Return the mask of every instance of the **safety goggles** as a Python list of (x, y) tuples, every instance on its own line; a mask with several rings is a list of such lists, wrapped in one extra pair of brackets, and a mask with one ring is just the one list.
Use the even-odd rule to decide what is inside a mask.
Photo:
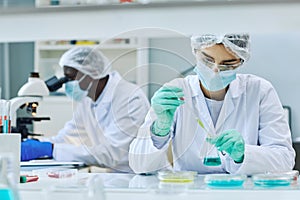
[(201, 55), (197, 56), (198, 60), (204, 64), (206, 66), (212, 69), (216, 67), (220, 70), (218, 71), (226, 71), (235, 69), (239, 67), (244, 63), (243, 59), (240, 59), (233, 63), (223, 64), (216, 64), (213, 59), (206, 56), (202, 53), (200, 52), (199, 54)]

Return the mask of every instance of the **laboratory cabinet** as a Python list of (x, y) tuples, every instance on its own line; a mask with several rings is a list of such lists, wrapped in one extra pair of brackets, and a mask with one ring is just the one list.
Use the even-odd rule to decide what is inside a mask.
[[(63, 76), (63, 70), (59, 65), (59, 60), (63, 53), (75, 46), (88, 46), (100, 51), (108, 58), (113, 70), (117, 71), (128, 81), (140, 86), (147, 96), (148, 92), (148, 39), (144, 38), (114, 38), (109, 40), (92, 39), (84, 40), (48, 40), (35, 42), (35, 47), (34, 70), (40, 73), (41, 79), (46, 80), (55, 75), (59, 78)], [(39, 102), (39, 106), (37, 112), (37, 116), (47, 116), (51, 118), (50, 121), (34, 122), (34, 132), (38, 133), (42, 133), (46, 136), (51, 136), (56, 134), (58, 130), (60, 130), (65, 122), (71, 119), (73, 111), (75, 107), (69, 99), (65, 95), (63, 86), (62, 88), (46, 97), (43, 98), (42, 102)]]

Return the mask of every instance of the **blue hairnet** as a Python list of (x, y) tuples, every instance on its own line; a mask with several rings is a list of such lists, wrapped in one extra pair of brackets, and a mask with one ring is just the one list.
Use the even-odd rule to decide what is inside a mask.
[(216, 44), (225, 44), (223, 45), (234, 53), (239, 57), (245, 61), (248, 61), (250, 56), (250, 47), (249, 42), (250, 44), (249, 34), (245, 33), (242, 33), (238, 34), (233, 34), (217, 35), (209, 34), (199, 35), (195, 35), (191, 37), (191, 44), (193, 51), (194, 54), (196, 49), (203, 49), (212, 46)]
[(87, 75), (88, 75), (94, 79), (99, 79), (104, 77), (110, 72), (111, 68), (111, 66), (108, 60), (99, 50), (100, 49), (94, 49), (90, 47), (74, 47), (63, 54), (61, 58), (60, 57), (59, 65), (62, 67), (66, 66), (71, 67)]

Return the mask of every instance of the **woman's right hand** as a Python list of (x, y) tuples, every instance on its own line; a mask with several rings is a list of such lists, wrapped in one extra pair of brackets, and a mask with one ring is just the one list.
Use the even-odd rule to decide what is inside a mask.
[(154, 94), (151, 100), (151, 106), (156, 114), (157, 115), (157, 119), (154, 123), (152, 127), (152, 130), (153, 134), (160, 136), (166, 136), (169, 132), (173, 122), (174, 114), (178, 106), (182, 105), (184, 102), (183, 96), (184, 96), (182, 89), (177, 87), (171, 86), (163, 86)]

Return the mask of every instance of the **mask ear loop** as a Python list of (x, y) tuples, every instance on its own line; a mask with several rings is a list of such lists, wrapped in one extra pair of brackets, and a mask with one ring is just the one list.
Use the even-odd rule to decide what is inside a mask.
[(89, 91), (91, 88), (93, 84), (93, 79), (89, 84), (88, 89), (87, 87), (86, 91)]
[[(89, 91), (92, 86), (93, 81), (91, 81), (88, 86), (86, 90), (84, 91)], [(85, 75), (81, 77), (78, 81), (79, 84), (87, 75)]]
[(88, 75), (83, 75), (78, 81), (79, 83)]

